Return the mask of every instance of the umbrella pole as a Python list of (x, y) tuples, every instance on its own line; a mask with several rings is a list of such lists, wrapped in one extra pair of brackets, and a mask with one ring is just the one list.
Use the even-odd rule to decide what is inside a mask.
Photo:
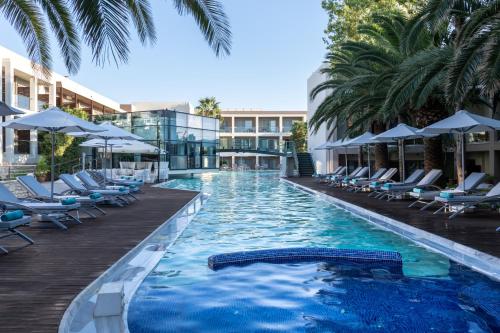
[(369, 173), (368, 177), (370, 180), (371, 176), (371, 171), (370, 154), (370, 146), (368, 143), (367, 148), (367, 153), (368, 169), (368, 173)]
[(404, 183), (405, 177), (406, 179), (405, 170), (405, 141), (403, 138), (401, 141), (401, 148), (402, 166), (402, 180)]
[(463, 186), (465, 186), (465, 164), (464, 165), (465, 157), (464, 159), (465, 151), (465, 147), (464, 133), (461, 133), (461, 154), (462, 179), (462, 184), (464, 184)]
[(113, 173), (112, 175), (113, 165), (113, 149), (112, 151), (113, 145), (110, 145), (110, 167), (111, 179), (113, 179)]
[(104, 147), (103, 169), (104, 169), (104, 185), (108, 184), (107, 183), (107, 172), (106, 168), (107, 162), (107, 139), (104, 139), (105, 144)]
[(51, 200), (53, 200), (54, 192), (54, 183), (55, 163), (55, 132), (53, 131), (49, 132), (51, 133)]
[(345, 168), (346, 172), (346, 176), (348, 176), (348, 165), (347, 152), (347, 148), (345, 148), (345, 160), (346, 170)]

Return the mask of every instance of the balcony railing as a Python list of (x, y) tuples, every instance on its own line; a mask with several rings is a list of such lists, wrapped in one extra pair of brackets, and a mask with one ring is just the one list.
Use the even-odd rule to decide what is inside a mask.
[(255, 127), (242, 127), (236, 126), (235, 128), (235, 132), (238, 133), (255, 133), (256, 131)]
[(30, 98), (26, 96), (22, 95), (15, 95), (16, 105), (17, 107), (30, 110)]
[(290, 133), (292, 129), (292, 125), (289, 126), (285, 125), (284, 127), (283, 125), (283, 129), (282, 132), (285, 133)]
[(263, 126), (265, 127), (259, 127), (259, 132), (262, 133), (279, 133), (279, 128), (277, 127)]
[(231, 133), (232, 129), (233, 128), (229, 126), (227, 127), (220, 127), (219, 130), (221, 133)]

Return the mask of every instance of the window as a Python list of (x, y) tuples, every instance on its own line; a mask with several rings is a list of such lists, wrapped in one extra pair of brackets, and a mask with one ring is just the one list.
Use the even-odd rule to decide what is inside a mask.
[(26, 109), (30, 109), (30, 82), (26, 80), (22, 79), (16, 76), (14, 80), (15, 84), (15, 94), (16, 106), (22, 108)]
[(14, 152), (16, 154), (30, 154), (30, 131), (28, 130), (14, 130), (15, 139)]

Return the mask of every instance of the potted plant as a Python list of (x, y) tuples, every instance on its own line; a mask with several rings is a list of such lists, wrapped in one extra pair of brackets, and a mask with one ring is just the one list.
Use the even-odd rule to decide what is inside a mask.
[(48, 181), (50, 174), (50, 167), (48, 163), (47, 164), (47, 159), (42, 155), (40, 157), (36, 167), (35, 174), (36, 177), (38, 181), (43, 182)]

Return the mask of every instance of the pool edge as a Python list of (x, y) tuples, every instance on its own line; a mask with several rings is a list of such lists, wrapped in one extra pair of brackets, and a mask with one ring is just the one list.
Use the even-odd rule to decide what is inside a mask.
[(500, 281), (500, 258), (488, 254), (464, 245), (393, 219), (326, 194), (283, 178), (279, 178), (283, 183), (303, 191), (309, 194), (317, 196), (377, 226), (394, 233), (428, 249), (443, 255), (459, 263), (483, 274), (497, 281)]
[[(206, 196), (203, 192), (200, 192), (160, 225), (137, 245), (119, 259), (88, 285), (74, 298), (66, 309), (59, 324), (58, 333), (67, 333), (80, 332), (71, 330), (71, 325), (77, 317), (77, 315), (88, 300), (97, 296), (99, 290), (104, 283), (108, 283), (107, 279), (111, 278), (114, 274), (118, 273), (119, 269), (128, 264), (138, 257), (152, 245), (147, 243), (156, 237), (177, 219), (184, 215), (190, 220), (178, 230), (176, 236), (167, 244), (158, 251), (150, 251), (151, 255), (142, 262), (140, 262), (138, 267), (144, 268), (140, 275), (135, 276), (133, 281), (114, 281), (112, 282), (132, 283), (125, 287), (127, 293), (123, 295), (123, 310), (121, 315), (121, 319), (123, 326), (121, 332), (128, 332), (127, 317), (128, 305), (130, 300), (141, 283), (156, 266), (168, 249), (182, 233), (194, 216), (200, 210)], [(83, 326), (81, 332), (98, 332), (98, 329), (88, 331), (90, 323), (94, 329), (96, 326), (96, 321), (94, 317), (87, 325)], [(195, 211), (189, 219), (189, 208), (194, 207)], [(200, 207), (196, 209), (197, 202), (200, 202)], [(186, 190), (192, 192), (198, 191)]]

